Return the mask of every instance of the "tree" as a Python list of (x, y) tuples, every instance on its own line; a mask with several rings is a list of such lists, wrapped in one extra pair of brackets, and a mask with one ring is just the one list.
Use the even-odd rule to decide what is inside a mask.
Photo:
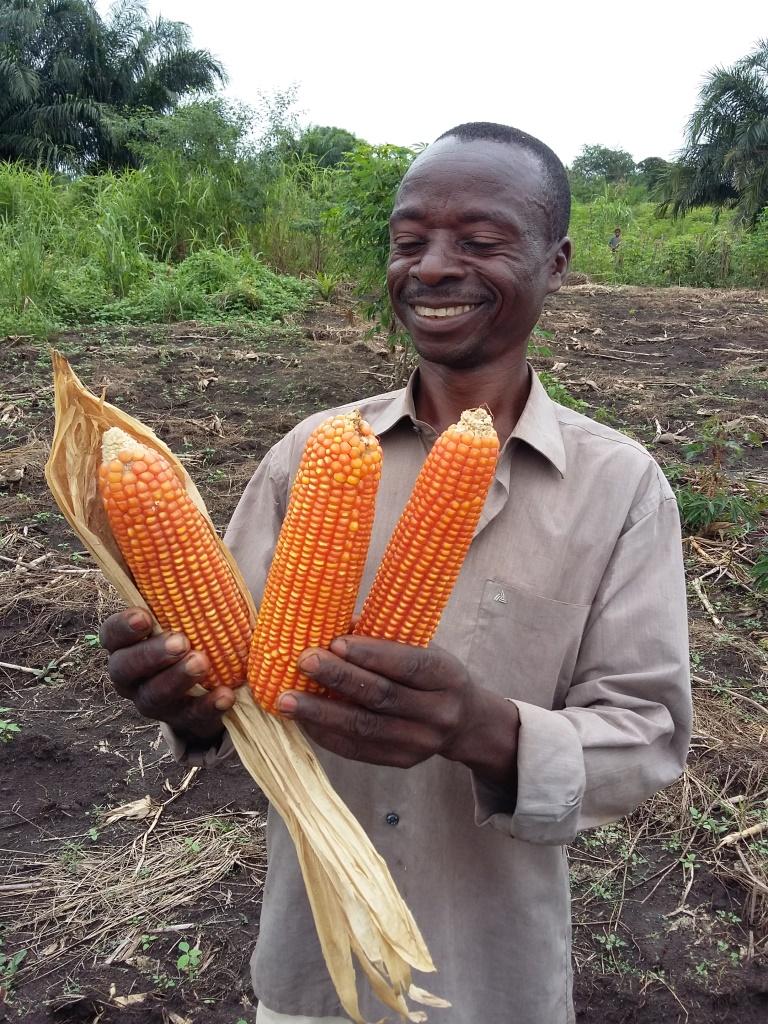
[(313, 157), (319, 167), (331, 167), (338, 166), (344, 159), (346, 155), (352, 152), (361, 140), (345, 129), (328, 126), (310, 126), (288, 145), (288, 149), (301, 158)]
[(636, 166), (637, 175), (641, 183), (650, 191), (654, 190), (657, 185), (669, 171), (672, 165), (669, 161), (663, 159), (658, 157), (649, 157), (640, 161)]
[(123, 166), (134, 161), (117, 127), (138, 110), (158, 114), (170, 112), (189, 93), (209, 93), (226, 78), (222, 66), (207, 51), (191, 49), (188, 26), (161, 18), (150, 21), (143, 0), (117, 0), (104, 20), (95, 9), (93, 0), (5, 0), (0, 7), (0, 159), (19, 159), (54, 169), (94, 169)]
[(754, 226), (768, 202), (768, 40), (761, 40), (752, 53), (736, 62), (731, 68), (715, 68), (708, 76), (699, 94), (699, 101), (687, 125), (685, 144), (678, 163), (670, 167), (661, 182), (662, 200), (658, 210), (665, 214), (670, 208), (673, 216), (682, 216), (696, 207), (713, 205), (717, 214), (723, 209), (735, 209), (740, 220), (749, 228)]
[(632, 177), (635, 170), (635, 163), (631, 154), (623, 150), (616, 150), (600, 145), (584, 145), (580, 154), (575, 159), (571, 167), (572, 174), (588, 181), (597, 181), (601, 179), (608, 183), (615, 183)]

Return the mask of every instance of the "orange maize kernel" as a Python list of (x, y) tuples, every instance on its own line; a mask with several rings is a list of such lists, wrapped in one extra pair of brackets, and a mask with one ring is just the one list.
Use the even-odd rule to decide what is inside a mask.
[(354, 630), (354, 634), (391, 639), (417, 646), (426, 646), (433, 636), (467, 553), (495, 473), (499, 450), (499, 442), (489, 413), (482, 409), (466, 410), (457, 424), (450, 427), (437, 439), (422, 468), (408, 502), (396, 526)]
[(373, 524), (376, 494), (381, 473), (381, 447), (371, 428), (357, 411), (328, 418), (313, 431), (305, 446), (269, 572), (253, 636), (248, 667), (248, 681), (256, 701), (266, 710), (275, 713), (278, 696), (288, 690), (319, 692), (323, 689), (297, 669), (296, 661), (306, 647), (327, 647), (334, 637), (349, 630), (367, 554)]
[(160, 453), (136, 440), (120, 428), (113, 427), (104, 432), (102, 443), (102, 463), (99, 470), (99, 490), (112, 532), (137, 586), (163, 630), (186, 633), (192, 648), (206, 653), (212, 668), (203, 685), (210, 690), (217, 685), (239, 686), (244, 682), (251, 631), (248, 608), (227, 562), (221, 552), (213, 527), (193, 502), (168, 460)]

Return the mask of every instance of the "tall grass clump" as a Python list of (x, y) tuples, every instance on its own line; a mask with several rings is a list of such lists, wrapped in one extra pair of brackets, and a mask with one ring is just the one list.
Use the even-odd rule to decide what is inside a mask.
[(272, 267), (284, 273), (319, 275), (338, 271), (340, 259), (339, 233), (333, 218), (341, 174), (337, 166), (326, 167), (312, 154), (298, 155), (287, 154), (286, 159), (280, 162), (264, 186), (262, 218), (254, 232), (254, 243)]
[(59, 327), (102, 322), (163, 322), (194, 317), (213, 321), (247, 317), (259, 322), (273, 322), (305, 307), (314, 293), (308, 283), (274, 274), (256, 254), (252, 241), (256, 230), (244, 214), (232, 180), (219, 180), (205, 168), (186, 166), (170, 158), (138, 170), (66, 180), (10, 164), (0, 165), (0, 333), (41, 335)]

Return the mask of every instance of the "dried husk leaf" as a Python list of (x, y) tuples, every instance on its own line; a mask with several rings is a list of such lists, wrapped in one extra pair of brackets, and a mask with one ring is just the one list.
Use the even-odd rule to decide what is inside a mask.
[[(423, 1011), (410, 1011), (405, 998), (429, 1005), (448, 1005), (411, 984), (411, 968), (426, 972), (435, 971), (428, 949), (409, 910), (399, 894), (386, 865), (353, 815), (335, 792), (313, 752), (296, 725), (267, 714), (256, 705), (247, 686), (236, 689), (236, 704), (223, 721), (243, 764), (285, 822), (296, 848), (326, 965), (345, 1012), (358, 1024), (364, 1024), (359, 1007), (354, 957), (358, 962), (378, 999), (414, 1024), (425, 1019)], [(203, 500), (187, 472), (167, 446), (141, 422), (93, 395), (84, 387), (61, 354), (53, 352), (56, 424), (45, 479), (68, 522), (127, 604), (147, 607), (114, 540), (98, 493), (98, 469), (101, 459), (101, 436), (108, 427), (120, 427), (167, 458), (199, 509), (209, 519)], [(248, 604), (253, 623), (256, 609), (231, 553), (218, 541)]]

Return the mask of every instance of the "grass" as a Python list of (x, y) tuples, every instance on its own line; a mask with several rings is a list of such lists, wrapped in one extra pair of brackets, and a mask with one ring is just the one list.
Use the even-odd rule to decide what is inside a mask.
[(257, 254), (245, 227), (235, 221), (239, 210), (231, 194), (219, 195), (207, 174), (166, 166), (64, 182), (44, 172), (27, 171), (10, 164), (0, 165), (0, 334), (43, 335), (66, 326), (99, 323), (163, 323), (191, 319), (214, 323), (231, 320), (269, 324), (279, 322), (306, 308), (316, 293), (312, 283), (273, 272)]

